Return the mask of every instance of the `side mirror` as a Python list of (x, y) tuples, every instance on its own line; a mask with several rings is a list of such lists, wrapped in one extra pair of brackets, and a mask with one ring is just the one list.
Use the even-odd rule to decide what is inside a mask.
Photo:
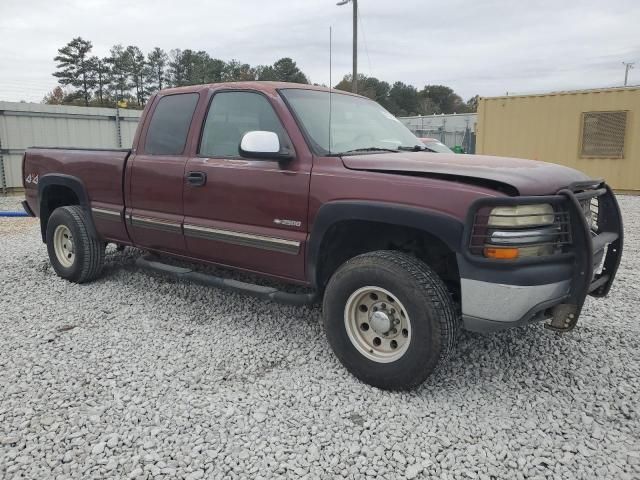
[(279, 160), (286, 160), (292, 158), (291, 153), (287, 150), (281, 148), (279, 138), (276, 133), (268, 131), (249, 131), (243, 135), (239, 148), (239, 152), (241, 156), (249, 158), (259, 158)]

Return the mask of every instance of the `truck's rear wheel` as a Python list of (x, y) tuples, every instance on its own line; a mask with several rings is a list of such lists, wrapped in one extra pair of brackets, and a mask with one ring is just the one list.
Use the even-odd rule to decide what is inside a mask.
[(47, 248), (51, 264), (59, 276), (73, 282), (80, 283), (91, 281), (99, 275), (102, 269), (104, 261), (105, 244), (92, 236), (89, 232), (87, 214), (80, 206), (66, 206), (55, 209), (48, 220), (46, 234)]
[(355, 257), (340, 267), (331, 278), (326, 288), (323, 306), (325, 330), (330, 344), (336, 355), (349, 371), (364, 382), (383, 389), (409, 389), (422, 383), (450, 353), (454, 349), (459, 323), (454, 304), (443, 282), (432, 269), (419, 260), (407, 254), (393, 251), (377, 251)]

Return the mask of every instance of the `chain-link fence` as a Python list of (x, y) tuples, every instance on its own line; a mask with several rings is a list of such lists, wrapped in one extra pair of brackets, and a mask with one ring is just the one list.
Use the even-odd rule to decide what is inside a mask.
[(448, 115), (433, 115), (406, 117), (399, 117), (399, 120), (404, 124), (417, 136), (421, 138), (433, 138), (438, 140), (452, 149), (456, 147), (460, 148), (466, 153), (475, 153), (475, 126), (477, 119), (477, 114), (452, 114)]
[(457, 131), (447, 131), (442, 129), (432, 130), (410, 129), (418, 138), (433, 138), (448, 146), (450, 148), (461, 147), (465, 153), (475, 153), (475, 133), (469, 130)]

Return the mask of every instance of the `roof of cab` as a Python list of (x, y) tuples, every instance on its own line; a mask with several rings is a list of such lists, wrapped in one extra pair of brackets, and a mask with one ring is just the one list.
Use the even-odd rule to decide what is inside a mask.
[[(323, 86), (286, 82), (262, 81), (246, 81), (242, 82), (231, 82), (204, 84), (170, 88), (161, 90), (158, 94), (163, 95), (178, 93), (200, 92), (204, 90), (215, 90), (223, 88), (225, 89), (252, 90), (273, 93), (280, 89), (300, 89), (330, 92), (329, 88)], [(356, 96), (361, 96), (347, 91), (332, 89), (330, 90), (336, 93), (345, 94)]]

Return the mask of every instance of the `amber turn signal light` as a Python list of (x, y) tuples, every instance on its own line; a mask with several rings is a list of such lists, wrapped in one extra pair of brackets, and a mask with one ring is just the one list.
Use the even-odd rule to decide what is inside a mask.
[(503, 260), (513, 260), (519, 257), (519, 248), (506, 248), (488, 247), (484, 247), (484, 256), (488, 258)]

